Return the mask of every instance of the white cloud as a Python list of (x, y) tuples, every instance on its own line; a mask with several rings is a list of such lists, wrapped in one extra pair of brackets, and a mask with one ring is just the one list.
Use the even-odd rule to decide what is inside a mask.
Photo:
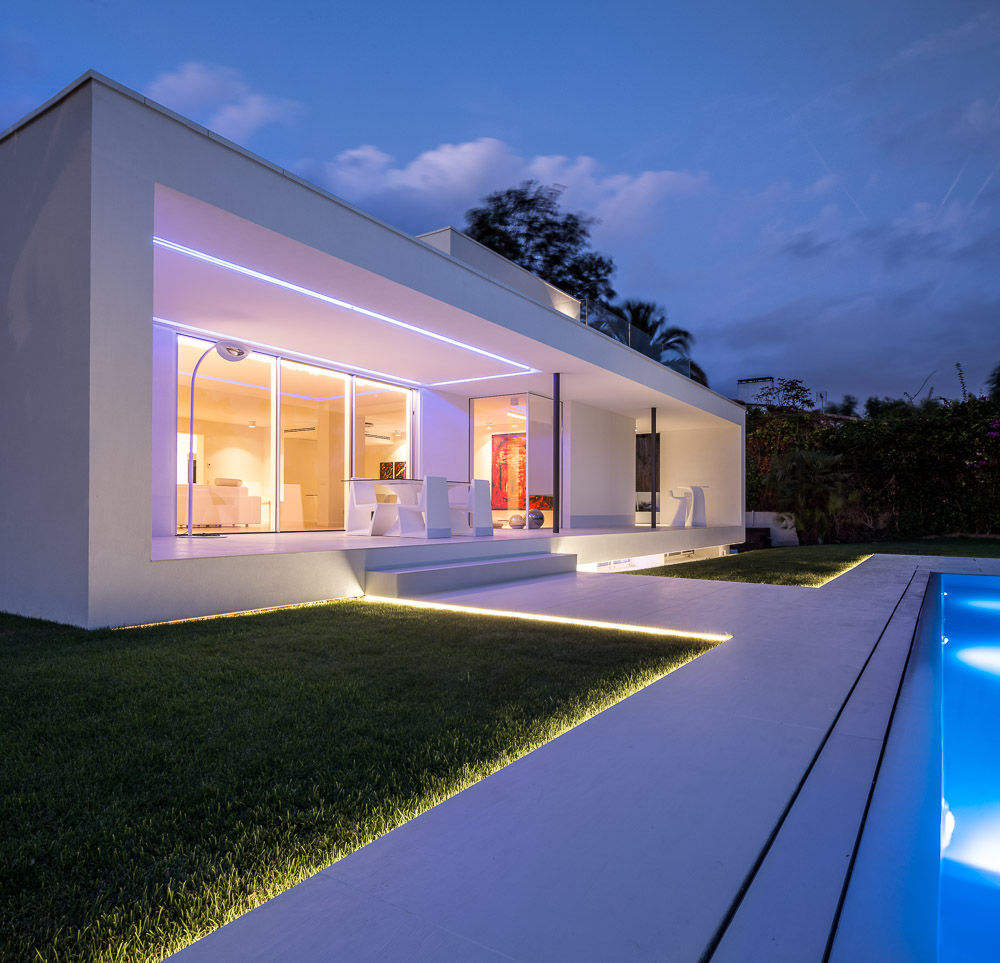
[(1000, 99), (991, 103), (980, 97), (966, 107), (961, 116), (961, 123), (971, 132), (981, 135), (991, 135), (1000, 131)]
[(184, 62), (174, 71), (161, 74), (146, 86), (145, 92), (150, 98), (178, 112), (192, 115), (202, 120), (207, 127), (234, 141), (246, 140), (258, 130), (271, 123), (292, 121), (302, 112), (302, 105), (294, 100), (255, 93), (236, 68), (196, 62)]
[(402, 164), (374, 145), (364, 145), (342, 152), (328, 162), (303, 161), (298, 169), (330, 190), (410, 230), (425, 230), (445, 223), (462, 224), (465, 211), (479, 202), (484, 195), (531, 179), (565, 188), (560, 204), (565, 210), (580, 211), (598, 218), (601, 223), (595, 232), (600, 239), (634, 236), (663, 216), (663, 202), (670, 196), (698, 192), (706, 187), (709, 178), (704, 173), (664, 170), (631, 174), (606, 172), (594, 158), (586, 156), (539, 155), (525, 158), (497, 138), (484, 137), (456, 144), (441, 144)]
[(830, 172), (815, 181), (805, 189), (804, 193), (808, 196), (822, 196), (830, 193), (841, 184), (841, 179), (837, 174)]
[(146, 86), (145, 93), (151, 98), (173, 109), (180, 111), (195, 111), (246, 95), (249, 88), (234, 68), (195, 62), (184, 62), (176, 71), (162, 73)]
[(956, 26), (927, 36), (910, 44), (898, 52), (889, 62), (887, 66), (892, 67), (909, 63), (938, 59), (994, 45), (1000, 42), (1000, 18), (992, 11), (986, 11)]

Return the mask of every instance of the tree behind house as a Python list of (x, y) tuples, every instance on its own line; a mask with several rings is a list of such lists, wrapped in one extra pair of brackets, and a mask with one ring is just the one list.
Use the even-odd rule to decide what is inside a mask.
[(594, 303), (609, 301), (616, 295), (609, 280), (614, 271), (614, 260), (590, 249), (590, 229), (596, 220), (583, 214), (560, 211), (559, 200), (564, 188), (544, 185), (527, 179), (518, 186), (488, 194), (481, 206), (467, 210), (464, 232), (473, 239), (576, 298)]

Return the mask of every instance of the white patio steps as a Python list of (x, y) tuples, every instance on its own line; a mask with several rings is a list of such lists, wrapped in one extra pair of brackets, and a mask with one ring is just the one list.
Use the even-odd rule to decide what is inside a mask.
[(438, 562), (431, 564), (398, 566), (366, 570), (364, 591), (369, 595), (391, 598), (410, 598), (445, 591), (491, 585), (577, 571), (577, 558), (576, 554), (531, 553), (465, 560)]

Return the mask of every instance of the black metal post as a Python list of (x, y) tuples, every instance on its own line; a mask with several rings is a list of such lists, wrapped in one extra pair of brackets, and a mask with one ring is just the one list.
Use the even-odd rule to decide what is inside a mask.
[(561, 487), (560, 468), (561, 420), (560, 387), (560, 373), (553, 373), (553, 414), (552, 421), (553, 443), (553, 534), (559, 533), (560, 527), (560, 491)]
[(651, 529), (657, 529), (657, 510), (659, 487), (659, 464), (656, 421), (656, 407), (653, 406), (650, 413), (651, 423), (650, 431), (651, 435), (650, 449), (651, 453)]

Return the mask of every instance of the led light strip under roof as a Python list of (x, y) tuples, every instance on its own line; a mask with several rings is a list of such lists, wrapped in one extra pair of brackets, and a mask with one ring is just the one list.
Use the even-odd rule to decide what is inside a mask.
[[(488, 380), (493, 377), (508, 377), (512, 374), (535, 374), (540, 370), (446, 336), (353, 304), (296, 284), (185, 246), (158, 236), (153, 236), (154, 245), (194, 259), (220, 267), (241, 275), (262, 281), (334, 306), (357, 313), (494, 360), (507, 364), (521, 370), (508, 374), (467, 380)], [(450, 384), (459, 382), (441, 382), (438, 384)]]
[(521, 371), (496, 375), (483, 376), (470, 378), (449, 380), (430, 383), (429, 387), (437, 387), (483, 381), (491, 381), (499, 379), (528, 374), (539, 373), (539, 369), (532, 369), (529, 371)]
[[(317, 362), (319, 366), (334, 373), (353, 374), (361, 377), (365, 380), (379, 379), (377, 381), (399, 382), (414, 386), (421, 386), (418, 381), (333, 359), (310, 355), (298, 351), (294, 352), (295, 358), (290, 358), (287, 352), (274, 346), (242, 338), (241, 341), (260, 353), (286, 360), (307, 359), (306, 363)], [(178, 332), (186, 332), (186, 336), (203, 342), (224, 339), (230, 335), (196, 327), (158, 316), (153, 316), (154, 323), (161, 324)], [(390, 388), (395, 387), (389, 383)]]
[(584, 619), (563, 616), (481, 608), (477, 607), (368, 595), (364, 595), (365, 601), (460, 613), (499, 617), (566, 625), (632, 632), (667, 637), (695, 639), (703, 641), (722, 643), (732, 638), (732, 634), (706, 633), (653, 626)]

